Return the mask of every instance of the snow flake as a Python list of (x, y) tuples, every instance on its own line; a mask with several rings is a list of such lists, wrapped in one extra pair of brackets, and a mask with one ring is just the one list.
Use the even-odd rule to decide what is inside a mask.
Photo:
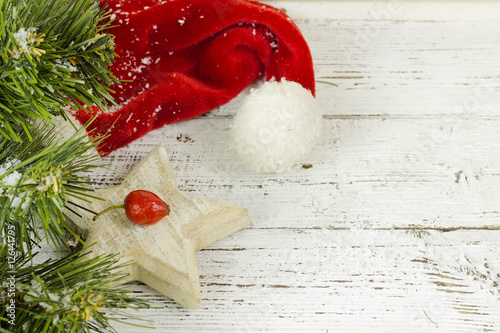
[(36, 31), (36, 28), (30, 28), (27, 30), (24, 28), (20, 28), (17, 32), (13, 34), (17, 42), (22, 49), (27, 50), (29, 46), (28, 44), (31, 42), (28, 37), (29, 37), (29, 33), (32, 32)]
[(17, 159), (13, 158), (6, 160), (1, 166), (0, 164), (0, 175), (5, 173), (6, 172), (10, 169), (17, 166), (17, 165), (21, 163), (21, 161)]
[(38, 41), (36, 36), (36, 32), (37, 28), (32, 27), (27, 29), (21, 28), (15, 33), (13, 35), (16, 41), (19, 46), (19, 52), (15, 50), (15, 55), (12, 56), (16, 59), (19, 59), (20, 54), (25, 53), (31, 54), (34, 53), (39, 55), (42, 51), (44, 54), (44, 51), (34, 48), (33, 44)]
[(11, 172), (2, 179), (3, 186), (16, 186), (21, 178), (22, 176), (23, 175), (16, 170), (15, 170)]
[[(139, 66), (131, 69), (132, 72), (141, 73), (142, 71), (142, 69), (146, 68), (146, 66), (142, 65)], [(130, 74), (129, 76), (131, 76)]]

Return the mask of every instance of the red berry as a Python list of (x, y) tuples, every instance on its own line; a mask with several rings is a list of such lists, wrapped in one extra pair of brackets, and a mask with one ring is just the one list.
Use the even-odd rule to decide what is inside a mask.
[(143, 190), (138, 190), (131, 192), (126, 196), (124, 201), (126, 214), (129, 220), (136, 224), (143, 225), (151, 225), (158, 222), (170, 213), (169, 205), (165, 203), (162, 199), (152, 192)]

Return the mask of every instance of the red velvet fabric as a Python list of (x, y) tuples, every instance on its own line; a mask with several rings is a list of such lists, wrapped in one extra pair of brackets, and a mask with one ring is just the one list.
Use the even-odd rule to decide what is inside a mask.
[(267, 80), (283, 78), (300, 83), (314, 94), (315, 84), (312, 60), (308, 46), (298, 28), (283, 11), (255, 1), (241, 0), (172, 0), (168, 1), (152, 0), (104, 0), (114, 12), (116, 27), (109, 30), (115, 37), (117, 58), (111, 69), (118, 79), (134, 81), (113, 86), (115, 100), (120, 106), (117, 110), (104, 112), (96, 107), (89, 111), (81, 110), (73, 114), (82, 125), (97, 114), (97, 118), (88, 129), (92, 135), (109, 135), (98, 148), (101, 154), (105, 155), (137, 139), (152, 130), (171, 123), (197, 117), (229, 101), (259, 77), (264, 76)]

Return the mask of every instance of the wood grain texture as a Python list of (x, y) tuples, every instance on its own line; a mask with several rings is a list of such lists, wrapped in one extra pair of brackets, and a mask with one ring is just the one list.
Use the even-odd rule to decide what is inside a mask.
[[(421, 22), (377, 21), (342, 21), (310, 20), (297, 23), (311, 48), (317, 79), (338, 84), (338, 88), (322, 83), (317, 83), (317, 98), (326, 116), (333, 117), (366, 116), (415, 117), (423, 116), (434, 117), (482, 117), (497, 116), (500, 108), (500, 65), (498, 67), (500, 35), (497, 22)], [(231, 115), (234, 111), (234, 103), (223, 107), (210, 115)]]
[[(491, 153), (499, 150), (499, 120), (495, 118), (449, 119), (420, 116), (412, 118), (372, 117), (324, 118), (323, 139), (304, 162), (314, 165), (311, 169), (296, 168), (283, 176), (260, 175), (247, 171), (235, 160), (225, 136), (231, 124), (229, 117), (205, 117), (173, 125), (151, 134), (110, 158), (114, 166), (125, 171), (129, 168), (123, 161), (140, 158), (146, 149), (159, 140), (167, 145), (181, 190), (248, 208), (253, 222), (249, 228), (198, 253), (203, 307), (194, 313), (188, 312), (146, 289), (138, 289), (163, 310), (143, 311), (153, 319), (154, 326), (166, 332), (201, 331), (246, 331), (369, 332), (432, 331), (457, 332), (496, 331), (500, 326), (500, 267), (496, 256), (500, 248), (498, 179), (500, 159)], [(102, 178), (107, 182), (116, 181), (109, 175)], [(427, 318), (425, 314), (439, 325), (437, 329)]]
[[(93, 245), (89, 257), (119, 253), (119, 264), (138, 263), (124, 267), (123, 272), (129, 275), (126, 279), (120, 280), (119, 284), (135, 281), (140, 281), (189, 308), (196, 309), (200, 304), (200, 285), (195, 252), (247, 226), (250, 222), (248, 210), (180, 192), (166, 151), (163, 145), (159, 144), (135, 166), (119, 186), (96, 190), (93, 195), (106, 200), (93, 202), (84, 209), (75, 209), (75, 213), (66, 214), (77, 227), (77, 231), (86, 235), (86, 242)], [(123, 208), (103, 214), (95, 220), (96, 215), (90, 212), (102, 212), (107, 208), (123, 205), (124, 199), (129, 193), (138, 189), (152, 192), (167, 202), (170, 208), (170, 213), (157, 223), (150, 225), (138, 225), (131, 222), (127, 217)]]
[(358, 0), (282, 0), (266, 0), (265, 3), (284, 9), (296, 20), (307, 20), (311, 19), (330, 20), (393, 20), (430, 21), (499, 21), (500, 4), (497, 0), (489, 1), (449, 0), (394, 0), (384, 1), (370, 0), (366, 1)]
[[(387, 20), (337, 20), (315, 2), (297, 2), (287, 11), (293, 16), (299, 5), (323, 16), (314, 20), (298, 15), (298, 23), (311, 47), (318, 79), (340, 84), (338, 88), (318, 82), (318, 100), (324, 112), (322, 141), (303, 162), (314, 166), (307, 170), (298, 165), (292, 171), (280, 176), (259, 175), (246, 170), (235, 158), (227, 139), (232, 117), (246, 92), (230, 103), (202, 117), (157, 130), (106, 158), (113, 168), (126, 174), (159, 142), (166, 146), (181, 191), (248, 208), (252, 222), (251, 226), (198, 252), (202, 305), (197, 311), (188, 310), (146, 286), (135, 287), (135, 294), (148, 300), (155, 308), (138, 312), (161, 332), (500, 332), (500, 141), (500, 65), (500, 22), (400, 21), (397, 16)], [(94, 176), (104, 187), (121, 183), (121, 177), (104, 170)], [(117, 324), (118, 332), (148, 332), (134, 327)], [(351, 5), (352, 11), (367, 8)]]

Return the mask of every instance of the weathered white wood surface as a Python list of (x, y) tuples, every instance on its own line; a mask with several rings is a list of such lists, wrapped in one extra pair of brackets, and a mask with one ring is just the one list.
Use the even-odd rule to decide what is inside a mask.
[[(197, 253), (201, 286), (201, 307), (195, 311), (187, 309), (146, 286), (136, 287), (137, 295), (149, 301), (155, 308), (138, 313), (160, 332), (259, 332), (263, 331), (346, 332), (500, 332), (500, 23), (488, 20), (464, 21), (401, 21), (397, 14), (382, 20), (341, 20), (333, 14), (330, 20), (319, 2), (287, 3), (288, 13), (296, 19), (311, 47), (318, 79), (338, 83), (339, 87), (318, 83), (318, 100), (325, 114), (323, 139), (304, 162), (314, 165), (311, 169), (298, 168), (279, 176), (260, 175), (247, 171), (235, 160), (227, 141), (227, 134), (234, 114), (243, 96), (203, 117), (165, 127), (118, 151), (106, 159), (117, 170), (126, 173), (161, 141), (166, 146), (181, 190), (248, 209), (252, 222), (249, 227)], [(121, 181), (116, 175), (104, 171), (96, 177), (104, 184), (113, 186)], [(320, 18), (310, 19), (301, 14), (300, 5), (320, 14)], [(117, 324), (118, 332), (144, 332), (148, 330)], [(493, 4), (487, 11), (489, 15), (500, 7)], [(352, 10), (366, 10), (354, 3)], [(400, 12), (405, 12), (406, 3), (401, 3)]]
[[(167, 153), (163, 144), (158, 144), (150, 153), (139, 162), (120, 185), (96, 190), (94, 195), (106, 201), (96, 201), (86, 207), (87, 211), (75, 209), (79, 215), (69, 212), (65, 213), (76, 226), (75, 230), (86, 235), (86, 244), (93, 244), (89, 258), (109, 254), (120, 253), (119, 263), (127, 266), (120, 271), (129, 276), (118, 284), (136, 281), (142, 282), (163, 294), (192, 309), (199, 307), (201, 301), (199, 276), (195, 253), (200, 250), (245, 227), (250, 223), (249, 215), (246, 209), (225, 204), (179, 191)], [(143, 189), (152, 192), (168, 202), (171, 208), (170, 213), (155, 225), (136, 225), (128, 219), (123, 209), (105, 213), (94, 221), (95, 215), (89, 211), (102, 212), (112, 206), (123, 205), (124, 199), (130, 192)], [(138, 262), (135, 265), (126, 265), (130, 262)]]

